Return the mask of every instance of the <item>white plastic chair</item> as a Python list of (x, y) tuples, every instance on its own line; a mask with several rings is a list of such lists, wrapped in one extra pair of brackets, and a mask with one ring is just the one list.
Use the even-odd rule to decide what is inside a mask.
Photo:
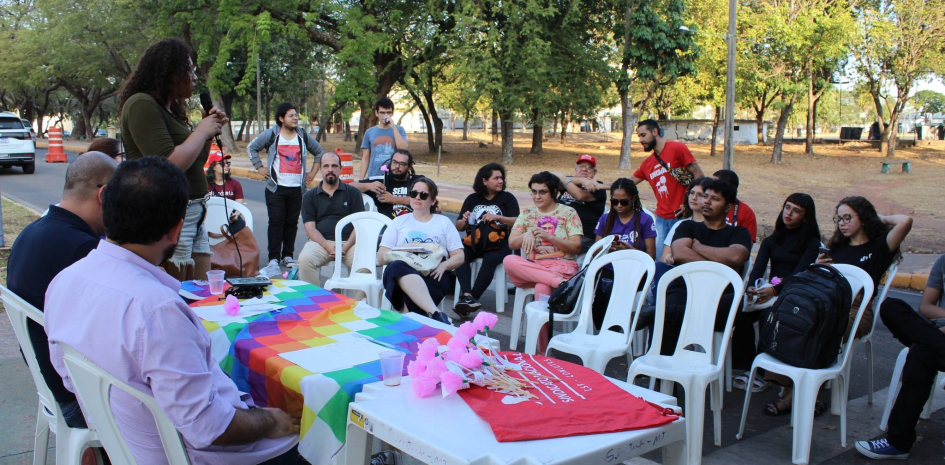
[(392, 222), (390, 218), (375, 212), (358, 212), (344, 217), (335, 225), (335, 238), (341, 238), (343, 229), (350, 224), (354, 226), (355, 243), (352, 247), (354, 254), (352, 262), (352, 267), (347, 277), (343, 277), (342, 252), (343, 243), (340, 239), (335, 241), (335, 251), (334, 270), (332, 276), (323, 286), (326, 290), (344, 289), (349, 290), (362, 290), (367, 296), (368, 304), (376, 308), (380, 308), (383, 291), (383, 282), (377, 274), (377, 264), (378, 238), (385, 227), (389, 227)]
[[(516, 350), (521, 329), (521, 321), (524, 315), (526, 322), (526, 331), (525, 352), (534, 354), (537, 344), (537, 334), (541, 327), (547, 320), (547, 309), (534, 302), (535, 290), (531, 288), (526, 289), (516, 288), (511, 326), (510, 341), (511, 350)], [(589, 262), (603, 250), (609, 249), (614, 237), (609, 235), (592, 245), (584, 257), (579, 269), (583, 269)], [(577, 322), (580, 305), (568, 314), (555, 316), (555, 321), (568, 322)], [(535, 317), (527, 317), (527, 311), (528, 305), (532, 306), (532, 313)], [(533, 333), (531, 350), (529, 352), (529, 336)], [(526, 306), (525, 298), (529, 298), (533, 301)], [(579, 297), (578, 302), (582, 301)]]
[[(910, 348), (903, 348), (896, 361), (889, 386), (887, 399), (879, 428), (881, 430), (886, 432), (890, 415), (901, 386), (902, 371)], [(939, 372), (936, 378), (932, 389), (928, 399), (920, 415), (921, 419), (930, 419), (932, 405), (936, 393), (942, 390), (942, 385), (945, 380), (945, 372)]]
[[(655, 272), (655, 264), (652, 258), (644, 252), (636, 250), (622, 250), (607, 254), (592, 262), (587, 272), (580, 304), (580, 318), (577, 327), (573, 332), (554, 336), (549, 342), (546, 356), (553, 349), (578, 356), (585, 366), (603, 374), (608, 362), (615, 357), (631, 353), (631, 341), (645, 296), (645, 292), (636, 292), (641, 281), (648, 290)], [(598, 334), (593, 334), (593, 316), (592, 307), (595, 294), (595, 286), (599, 272), (610, 263), (614, 268), (614, 283), (620, 282), (620, 292), (615, 289), (608, 304), (602, 326)], [(620, 327), (620, 332), (612, 331), (612, 327)]]
[[(11, 322), (14, 332), (28, 365), (39, 399), (39, 404), (37, 413), (33, 460), (34, 465), (45, 465), (50, 432), (56, 435), (56, 463), (79, 465), (86, 446), (101, 447), (96, 431), (92, 429), (70, 428), (66, 423), (59, 408), (39, 369), (37, 358), (28, 334), (27, 321), (31, 320), (44, 327), (44, 314), (4, 286), (0, 286), (0, 292), (4, 308)], [(96, 452), (98, 464), (102, 462), (101, 456)]]
[[(680, 265), (666, 272), (657, 284), (653, 341), (648, 352), (643, 356), (634, 360), (630, 367), (627, 382), (632, 383), (637, 376), (647, 375), (654, 379), (677, 382), (683, 385), (685, 395), (687, 440), (687, 464), (694, 465), (701, 463), (706, 388), (711, 387), (715, 445), (721, 446), (721, 388), (719, 376), (722, 371), (721, 363), (728, 348), (733, 328), (733, 324), (743, 292), (742, 279), (734, 270), (722, 264), (706, 261), (699, 261)], [(678, 278), (684, 279), (687, 290), (687, 299), (685, 313), (674, 353), (669, 356), (661, 355), (662, 341), (666, 307), (666, 292), (670, 284)], [(734, 296), (718, 351), (713, 343), (715, 320), (720, 299), (729, 284), (734, 289)], [(672, 383), (663, 382), (664, 391), (668, 390)]]
[[(791, 378), (794, 386), (794, 396), (791, 410), (793, 430), (793, 440), (792, 461), (796, 464), (808, 464), (813, 428), (814, 410), (818, 392), (825, 382), (834, 381), (832, 390), (836, 393), (833, 401), (839, 406), (841, 446), (846, 448), (846, 414), (853, 336), (872, 295), (874, 287), (872, 280), (866, 272), (857, 267), (832, 265), (841, 272), (850, 284), (853, 297), (863, 291), (863, 297), (852, 325), (849, 329), (848, 337), (841, 347), (842, 354), (832, 366), (821, 369), (808, 369), (796, 367), (783, 363), (766, 353), (759, 354), (754, 361), (749, 375), (751, 380), (758, 369), (781, 374)], [(752, 393), (749, 388), (746, 393), (739, 431), (736, 437), (741, 440)]]
[[(220, 234), (221, 230), (221, 226), (227, 225), (230, 214), (234, 210), (240, 213), (243, 217), (248, 228), (253, 232), (253, 216), (249, 208), (237, 201), (226, 199), (224, 208), (224, 199), (221, 197), (211, 197), (207, 202), (207, 212), (204, 224), (205, 229), (210, 233)], [(221, 242), (224, 238), (216, 238), (210, 237), (210, 243), (215, 244)]]
[[(879, 313), (880, 307), (886, 297), (888, 290), (898, 271), (898, 263), (892, 263), (887, 271), (887, 277), (885, 282), (880, 289), (878, 296), (874, 300), (872, 307), (873, 313), (873, 320), (871, 329), (867, 334), (859, 338), (855, 339), (853, 347), (855, 349), (859, 344), (864, 344), (866, 352), (867, 362), (868, 404), (872, 404), (874, 387), (873, 380), (873, 351), (871, 337), (880, 318)], [(846, 267), (850, 267), (854, 265), (844, 265), (840, 264), (835, 266), (844, 274)]]
[[(504, 268), (504, 265), (500, 263), (496, 268), (493, 280), (493, 286), (495, 290), (496, 300), (496, 313), (504, 313), (507, 296), (507, 290), (506, 285), (507, 279)], [(480, 270), (482, 263), (482, 258), (478, 258), (470, 263), (471, 277), (471, 285), (474, 284)], [(459, 280), (457, 277), (455, 285), (454, 297), (453, 302), (458, 302), (460, 295), (460, 289)]]
[[(720, 374), (720, 382), (724, 382), (725, 392), (732, 392), (732, 384), (733, 380), (732, 371), (732, 348), (730, 339), (729, 346), (725, 352), (725, 359), (723, 365), (723, 370)], [(749, 257), (742, 271), (742, 279), (743, 289), (747, 289), (748, 285), (748, 281), (754, 259), (749, 253)], [(720, 346), (723, 333), (715, 331), (713, 341), (715, 353), (720, 353)], [(747, 299), (744, 293), (741, 299), (743, 305), (747, 305)], [(723, 397), (718, 401), (722, 402)], [(751, 384), (749, 381), (749, 389)]]
[(362, 197), (364, 205), (364, 211), (371, 212), (378, 212), (377, 207), (372, 198), (366, 194), (362, 193)]
[(97, 429), (102, 442), (112, 463), (135, 465), (137, 463), (116, 423), (109, 399), (109, 390), (113, 388), (120, 389), (140, 401), (147, 407), (154, 419), (169, 465), (185, 465), (191, 463), (179, 433), (154, 398), (141, 392), (117, 379), (87, 359), (67, 344), (59, 343), (63, 351), (63, 359), (77, 393)]

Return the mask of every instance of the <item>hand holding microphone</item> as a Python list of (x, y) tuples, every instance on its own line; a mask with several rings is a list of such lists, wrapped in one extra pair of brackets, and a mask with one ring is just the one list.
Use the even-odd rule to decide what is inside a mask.
[(223, 147), (219, 135), (222, 130), (222, 126), (226, 124), (229, 120), (223, 112), (213, 108), (213, 104), (209, 93), (205, 92), (200, 94), (201, 105), (206, 115), (202, 121), (197, 126), (197, 131), (204, 131), (208, 139), (213, 138), (219, 147)]

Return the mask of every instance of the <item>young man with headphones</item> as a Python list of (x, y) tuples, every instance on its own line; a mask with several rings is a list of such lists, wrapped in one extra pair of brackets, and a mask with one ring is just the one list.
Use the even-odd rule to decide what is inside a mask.
[[(637, 136), (644, 150), (654, 152), (640, 166), (632, 176), (633, 181), (638, 184), (645, 180), (651, 185), (657, 201), (656, 218), (657, 239), (656, 244), (656, 256), (661, 257), (664, 239), (673, 225), (678, 221), (677, 212), (683, 209), (686, 198), (689, 181), (703, 177), (703, 172), (686, 145), (682, 143), (663, 140), (663, 131), (655, 120), (648, 119), (640, 122), (637, 127)], [(684, 183), (677, 180), (682, 179)]]

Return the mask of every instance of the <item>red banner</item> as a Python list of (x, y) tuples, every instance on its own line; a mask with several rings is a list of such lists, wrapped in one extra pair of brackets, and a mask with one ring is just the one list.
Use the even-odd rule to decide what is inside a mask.
[(498, 442), (522, 441), (650, 428), (677, 420), (676, 415), (630, 394), (612, 383), (598, 373), (585, 367), (556, 359), (513, 352), (501, 352), (512, 363), (521, 365), (522, 372), (508, 372), (511, 376), (533, 386), (527, 391), (538, 398), (522, 398), (477, 386), (458, 391), (460, 395), (473, 410), (490, 425)]

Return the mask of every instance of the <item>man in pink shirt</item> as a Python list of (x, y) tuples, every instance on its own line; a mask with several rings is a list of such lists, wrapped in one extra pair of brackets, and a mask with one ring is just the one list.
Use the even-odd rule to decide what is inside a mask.
[[(51, 358), (67, 389), (75, 391), (62, 359), (61, 342), (70, 346), (115, 377), (147, 395), (153, 396), (181, 435), (193, 464), (211, 464), (306, 463), (297, 452), (299, 420), (279, 409), (254, 407), (249, 396), (241, 393), (211, 355), (210, 338), (199, 319), (178, 295), (180, 284), (159, 266), (173, 255), (182, 228), (188, 200), (188, 183), (182, 171), (158, 156), (122, 162), (103, 192), (103, 216), (107, 237), (89, 255), (59, 273), (46, 292), (45, 319)], [(110, 401), (117, 424), (139, 464), (168, 463), (152, 417), (145, 406), (123, 391), (112, 390)]]
[(661, 257), (664, 240), (672, 226), (679, 220), (676, 216), (676, 211), (682, 208), (686, 201), (687, 187), (676, 180), (669, 171), (678, 168), (686, 168), (692, 175), (692, 179), (697, 179), (703, 176), (703, 172), (688, 148), (684, 143), (663, 140), (663, 131), (655, 120), (649, 119), (640, 122), (637, 128), (637, 135), (644, 151), (653, 151), (653, 154), (644, 161), (632, 176), (635, 183), (647, 181), (653, 190), (657, 203), (655, 214), (657, 234), (656, 245), (656, 256)]

